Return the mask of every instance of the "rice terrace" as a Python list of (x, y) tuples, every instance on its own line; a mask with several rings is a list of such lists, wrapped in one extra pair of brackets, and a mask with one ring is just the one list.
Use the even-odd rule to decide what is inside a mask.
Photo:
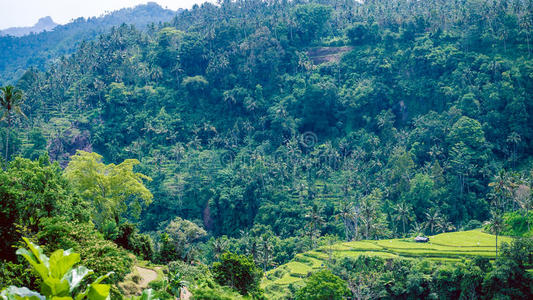
[[(302, 284), (304, 279), (310, 274), (325, 267), (328, 260), (337, 259), (343, 257), (356, 257), (361, 255), (376, 256), (387, 258), (401, 257), (408, 258), (424, 258), (445, 263), (452, 263), (481, 256), (491, 259), (495, 258), (496, 250), (495, 244), (496, 236), (478, 230), (444, 233), (430, 237), (429, 243), (417, 243), (411, 238), (380, 240), (367, 240), (337, 243), (330, 246), (324, 246), (314, 250), (299, 254), (291, 261), (268, 272), (262, 282), (265, 292), (271, 300), (286, 294), (284, 290), (291, 284), (295, 285)], [(512, 238), (504, 236), (498, 236), (498, 245), (505, 242), (510, 243)]]

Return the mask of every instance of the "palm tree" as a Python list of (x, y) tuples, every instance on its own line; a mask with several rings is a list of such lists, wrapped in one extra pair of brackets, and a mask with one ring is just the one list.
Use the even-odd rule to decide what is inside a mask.
[(509, 173), (504, 170), (500, 170), (499, 174), (495, 178), (493, 182), (489, 183), (489, 186), (492, 187), (494, 195), (494, 200), (495, 200), (494, 204), (498, 209), (502, 209), (505, 211), (506, 208), (508, 208), (509, 204), (508, 202), (512, 195), (516, 186), (512, 178)]
[(507, 137), (506, 141), (511, 144), (513, 145), (512, 154), (511, 158), (513, 163), (513, 167), (515, 167), (516, 162), (517, 158), (517, 147), (518, 145), (521, 141), (522, 140), (520, 135), (518, 133), (514, 132), (513, 132)]
[(350, 231), (350, 220), (354, 219), (353, 213), (354, 209), (352, 203), (351, 203), (346, 199), (344, 199), (341, 203), (338, 214), (336, 216), (337, 219), (342, 218), (344, 225), (345, 233), (345, 237), (348, 242), (350, 239), (349, 235)]
[(380, 192), (374, 191), (372, 193), (362, 198), (359, 206), (360, 212), (360, 216), (362, 223), (366, 226), (364, 227), (365, 233), (365, 239), (369, 239), (371, 237), (372, 229), (376, 228), (375, 224), (378, 220), (379, 216), (379, 203), (381, 196)]
[(492, 217), (490, 221), (491, 229), (494, 234), (495, 234), (496, 238), (496, 244), (495, 242), (496, 250), (496, 258), (498, 255), (498, 236), (504, 226), (503, 218), (501, 212), (497, 209), (492, 209), (491, 212)]
[(11, 127), (12, 120), (11, 117), (12, 112), (19, 115), (26, 117), (22, 111), (20, 107), (23, 101), (23, 92), (11, 85), (7, 85), (9, 86), (0, 87), (0, 104), (4, 111), (4, 113), (1, 120), (7, 119), (8, 127), (6, 134), (6, 140), (5, 157), (6, 161), (8, 160), (9, 138)]
[(259, 256), (259, 262), (262, 266), (263, 270), (267, 271), (268, 267), (272, 264), (272, 259), (273, 245), (270, 239), (266, 236), (262, 236), (259, 240), (259, 250), (258, 248)]
[(435, 229), (441, 227), (442, 227), (443, 219), (440, 215), (440, 213), (438, 210), (434, 210), (433, 213), (425, 213), (426, 217), (426, 222), (425, 220), (424, 225), (425, 229), (429, 229), (431, 235), (435, 233)]
[(395, 210), (396, 214), (395, 215), (395, 219), (398, 221), (402, 222), (403, 235), (405, 236), (406, 234), (406, 223), (411, 220), (412, 211), (410, 206), (406, 203), (405, 202), (401, 202), (396, 205)]
[(309, 228), (308, 228), (312, 246), (313, 249), (315, 246), (314, 237), (315, 235), (319, 235), (320, 231), (320, 226), (324, 223), (324, 219), (322, 216), (322, 210), (318, 205), (314, 204), (309, 211), (309, 213), (305, 216), (308, 220), (308, 224)]
[(416, 236), (421, 236), (419, 235), (423, 234), (424, 228), (423, 224), (419, 224), (419, 223), (415, 221), (412, 230), (411, 229), (410, 233)]
[(215, 256), (215, 259), (219, 259), (220, 255), (227, 250), (227, 249), (229, 245), (229, 241), (226, 236), (223, 236), (223, 237), (213, 240), (212, 245)]

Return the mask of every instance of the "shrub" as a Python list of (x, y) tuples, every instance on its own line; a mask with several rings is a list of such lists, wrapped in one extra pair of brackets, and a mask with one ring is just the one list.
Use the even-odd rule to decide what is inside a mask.
[(31, 161), (27, 159), (15, 158), (6, 170), (0, 169), (0, 219), (3, 223), (0, 227), (0, 259), (6, 259), (12, 261), (16, 260), (14, 245), (21, 240), (21, 232), (17, 230), (15, 224), (29, 233), (36, 233), (40, 228), (40, 219), (60, 215), (70, 220), (75, 219), (87, 221), (89, 217), (86, 202), (74, 197), (67, 182), (61, 175), (61, 170), (58, 164), (50, 164), (46, 156), (36, 161)]
[(12, 285), (17, 286), (24, 286), (29, 287), (33, 289), (39, 285), (35, 284), (36, 278), (26, 265), (22, 264), (15, 263), (7, 261), (0, 261), (0, 291), (4, 288)]
[(464, 226), (463, 230), (471, 230), (479, 228), (481, 228), (483, 225), (480, 221), (476, 220), (471, 220)]
[(104, 239), (102, 235), (97, 231), (92, 223), (83, 223), (72, 221), (68, 221), (63, 218), (57, 217), (55, 218), (49, 218), (41, 220), (42, 229), (36, 236), (40, 243), (46, 245), (47, 250), (60, 248), (63, 249), (71, 248), (80, 253), (82, 263), (88, 267), (94, 270), (97, 275), (102, 275), (112, 271), (116, 272), (110, 277), (114, 283), (121, 281), (131, 270), (134, 260), (127, 251), (118, 247), (112, 242)]
[(80, 260), (80, 255), (69, 250), (65, 251), (61, 249), (53, 252), (50, 258), (46, 256), (41, 248), (24, 238), (29, 250), (22, 248), (16, 251), (17, 254), (23, 256), (42, 280), (40, 294), (25, 287), (10, 286), (0, 294), (1, 299), (24, 299), (31, 300), (48, 298), (46, 299), (81, 300), (85, 299), (96, 300), (104, 300), (109, 297), (110, 289), (110, 285), (100, 283), (112, 273), (101, 276), (91, 283), (86, 284), (85, 278), (94, 272), (83, 266), (74, 267)]
[(119, 225), (116, 239), (114, 239), (115, 243), (120, 246), (131, 251), (136, 255), (145, 260), (152, 260), (154, 252), (153, 242), (150, 236), (145, 234), (141, 234), (137, 232), (137, 229), (134, 224), (127, 222)]
[(502, 235), (517, 236), (533, 236), (533, 214), (528, 214), (530, 227), (528, 230), (528, 218), (520, 213), (518, 212), (512, 212), (504, 214), (504, 229), (501, 233)]
[(300, 300), (342, 300), (349, 292), (346, 282), (339, 277), (335, 275), (328, 270), (322, 270), (311, 275), (306, 281), (306, 285), (296, 293), (295, 299)]
[(239, 255), (227, 252), (223, 254), (222, 253), (220, 261), (213, 264), (213, 278), (221, 285), (229, 286), (237, 290), (240, 294), (244, 295), (255, 292), (260, 291), (259, 283), (263, 275), (263, 271), (256, 266), (252, 258), (243, 255)]

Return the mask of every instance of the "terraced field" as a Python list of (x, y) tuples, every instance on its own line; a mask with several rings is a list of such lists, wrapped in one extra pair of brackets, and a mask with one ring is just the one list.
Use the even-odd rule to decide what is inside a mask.
[[(467, 258), (478, 256), (495, 258), (495, 236), (484, 233), (479, 230), (445, 233), (430, 237), (430, 243), (415, 243), (412, 238), (369, 241), (361, 241), (337, 243), (331, 246), (325, 246), (314, 250), (299, 254), (290, 262), (268, 272), (261, 285), (265, 290), (268, 299), (278, 299), (286, 294), (290, 284), (299, 284), (311, 273), (323, 267), (329, 259), (349, 256), (356, 257), (362, 254), (388, 257), (422, 258), (452, 263)], [(512, 238), (506, 237), (498, 237), (498, 243), (510, 242)]]

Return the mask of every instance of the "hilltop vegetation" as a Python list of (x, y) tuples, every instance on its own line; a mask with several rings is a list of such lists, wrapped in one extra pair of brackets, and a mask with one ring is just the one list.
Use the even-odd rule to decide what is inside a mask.
[[(46, 31), (29, 28), (13, 28), (0, 32), (0, 80), (0, 84), (12, 83), (22, 76), (27, 69), (34, 68), (43, 71), (66, 55), (73, 54), (84, 42), (96, 39), (101, 34), (107, 33), (113, 27), (127, 23), (135, 26), (141, 30), (154, 23), (167, 22), (176, 16), (176, 12), (162, 8), (154, 2), (132, 8), (123, 9), (98, 17), (86, 18), (79, 18), (65, 25), (47, 25)], [(49, 22), (53, 23), (50, 18)]]
[[(8, 226), (0, 234), (10, 240), (1, 256), (26, 286), (35, 284), (16, 261), (12, 248), (26, 235), (49, 250), (72, 247), (81, 253), (81, 262), (99, 274), (112, 268), (117, 272), (109, 280), (116, 284), (125, 278), (139, 258), (166, 266), (168, 278), (152, 284), (162, 298), (173, 296), (186, 281), (199, 299), (276, 296), (304, 298), (313, 293), (312, 282), (330, 281), (325, 298), (340, 293), (355, 297), (363, 290), (387, 293), (373, 297), (454, 298), (461, 294), (453, 283), (438, 280), (442, 270), (473, 280), (469, 292), (479, 298), (509, 297), (528, 298), (531, 294), (531, 250), (532, 222), (533, 66), (531, 42), (533, 2), (524, 0), (454, 0), (282, 1), (225, 1), (208, 3), (183, 11), (170, 21), (149, 26), (147, 31), (125, 23), (79, 45), (76, 51), (42, 70), (31, 68), (15, 81), (25, 98), (17, 102), (18, 112), (3, 104), (7, 122), (0, 129), (0, 153), (6, 154), (0, 193)], [(358, 248), (379, 257), (375, 264), (399, 266), (388, 279), (421, 289), (417, 292), (398, 289), (396, 293), (376, 287), (351, 287), (357, 276), (330, 262), (329, 255), (357, 260)], [(471, 235), (492, 241), (493, 237), (479, 231), (454, 233), (454, 242), (413, 247), (403, 239), (418, 235), (442, 237), (439, 233), (482, 228), (500, 241), (511, 241), (503, 235), (526, 237), (498, 250), (499, 260), (459, 261), (461, 257), (494, 258), (497, 249), (469, 244)], [(257, 282), (264, 271), (275, 284), (264, 293)], [(29, 189), (16, 179), (19, 173), (32, 180)], [(437, 284), (457, 290), (440, 296)], [(301, 284), (278, 288), (279, 280)], [(16, 60), (4, 59), (0, 63), (17, 66)], [(292, 273), (309, 278), (307, 286)], [(52, 184), (40, 184), (40, 178), (50, 178)], [(362, 266), (373, 261), (349, 261)], [(395, 260), (404, 255), (417, 260)], [(497, 292), (498, 281), (507, 288)], [(377, 274), (368, 274), (368, 285)], [(477, 273), (465, 273), (471, 266)]]

